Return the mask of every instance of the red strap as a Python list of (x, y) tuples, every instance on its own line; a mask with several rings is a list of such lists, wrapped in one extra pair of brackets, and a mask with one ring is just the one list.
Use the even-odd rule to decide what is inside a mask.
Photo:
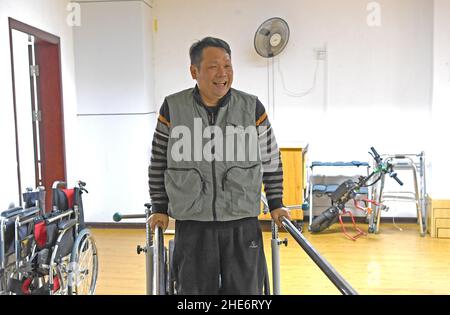
[(29, 288), (31, 284), (32, 280), (31, 276), (30, 278), (27, 278), (23, 283), (21, 288), (23, 293), (27, 295), (30, 295), (31, 293)]
[(53, 293), (54, 293), (60, 289), (60, 285), (59, 278), (58, 276), (54, 276), (53, 281)]
[(36, 223), (34, 229), (34, 237), (36, 241), (39, 248), (43, 248), (45, 246), (47, 239), (47, 234), (45, 221), (41, 221), (41, 222)]
[(68, 209), (73, 209), (74, 200), (74, 196), (75, 190), (73, 189), (61, 189), (65, 194), (67, 198), (68, 202)]

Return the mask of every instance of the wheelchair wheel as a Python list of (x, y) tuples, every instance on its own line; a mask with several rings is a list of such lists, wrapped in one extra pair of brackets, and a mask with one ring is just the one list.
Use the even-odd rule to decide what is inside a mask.
[(97, 249), (93, 237), (88, 229), (83, 229), (79, 234), (75, 242), (71, 256), (71, 263), (72, 275), (69, 280), (68, 289), (68, 293), (72, 295), (93, 295), (95, 292), (98, 273), (98, 260)]

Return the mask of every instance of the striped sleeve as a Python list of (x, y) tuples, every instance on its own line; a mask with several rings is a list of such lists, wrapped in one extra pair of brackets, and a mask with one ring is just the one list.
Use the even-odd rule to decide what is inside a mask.
[(164, 180), (164, 173), (167, 168), (167, 151), (170, 128), (170, 119), (167, 101), (165, 100), (160, 110), (157, 123), (153, 137), (150, 164), (148, 170), (150, 199), (152, 204), (152, 213), (167, 213), (168, 207), (168, 198), (165, 187)]
[(255, 118), (257, 129), (263, 169), (263, 183), (270, 211), (283, 207), (283, 173), (281, 155), (276, 141), (275, 136), (264, 107), (261, 102), (257, 99)]

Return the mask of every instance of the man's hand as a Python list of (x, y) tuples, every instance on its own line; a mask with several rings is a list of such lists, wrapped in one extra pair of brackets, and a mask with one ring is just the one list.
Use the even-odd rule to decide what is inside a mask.
[(279, 208), (272, 210), (270, 213), (272, 218), (279, 228), (283, 227), (282, 226), (281, 219), (283, 216), (290, 220), (291, 220), (290, 211), (286, 208)]
[(155, 230), (155, 226), (158, 226), (162, 228), (164, 232), (167, 229), (169, 221), (169, 216), (166, 214), (159, 213), (155, 213), (151, 215), (149, 219), (152, 232), (156, 231)]

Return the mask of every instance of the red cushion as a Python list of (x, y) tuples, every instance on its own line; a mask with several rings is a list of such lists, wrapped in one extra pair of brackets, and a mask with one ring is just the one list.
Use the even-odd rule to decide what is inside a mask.
[(43, 248), (45, 246), (47, 239), (47, 233), (45, 220), (40, 222), (36, 223), (34, 227), (34, 237), (36, 241), (39, 248)]
[(73, 209), (74, 199), (75, 190), (73, 189), (61, 189), (65, 194), (67, 198), (68, 202), (68, 209)]

